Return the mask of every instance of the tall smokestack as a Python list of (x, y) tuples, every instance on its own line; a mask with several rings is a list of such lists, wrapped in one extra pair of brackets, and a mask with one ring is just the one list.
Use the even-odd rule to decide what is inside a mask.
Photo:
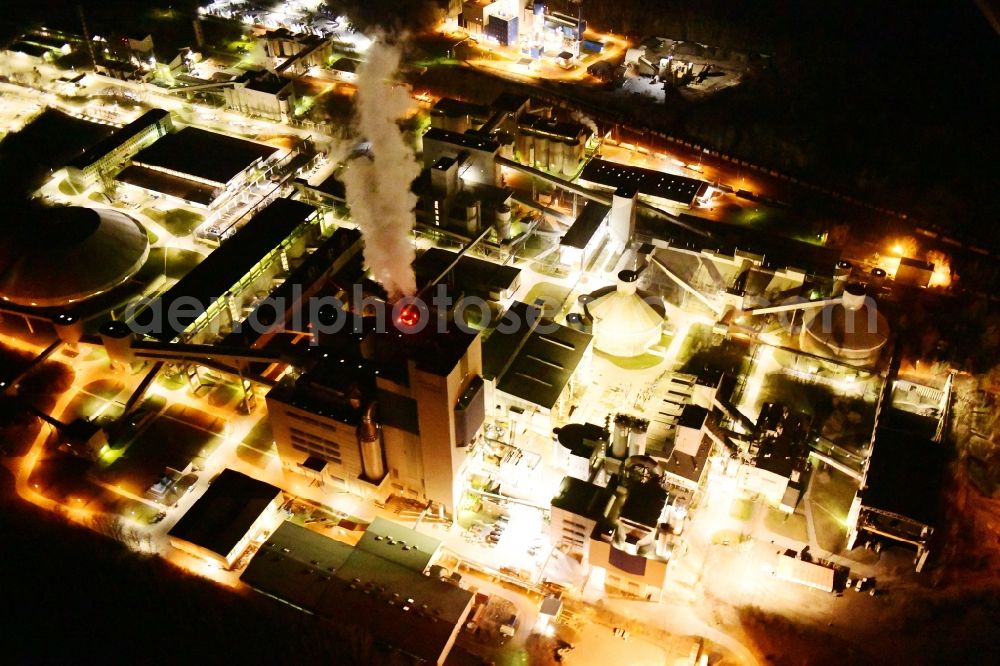
[(97, 61), (92, 39), (89, 30), (82, 5), (76, 5), (76, 10), (81, 23), (82, 35), (86, 44), (87, 50), (89, 56), (91, 68), (96, 68)]
[(387, 44), (381, 36), (372, 43), (365, 60), (358, 69), (355, 124), (357, 132), (371, 143), (371, 156), (354, 159), (343, 172), (347, 202), (354, 220), (363, 235), (365, 243), (364, 256), (372, 275), (386, 290), (391, 299), (414, 295), (416, 285), (412, 265), (415, 255), (410, 236), (415, 220), (414, 210), (418, 199), (410, 190), (411, 184), (421, 173), (411, 146), (406, 141), (397, 123), (415, 108), (408, 88), (395, 80), (401, 54), (398, 46)]

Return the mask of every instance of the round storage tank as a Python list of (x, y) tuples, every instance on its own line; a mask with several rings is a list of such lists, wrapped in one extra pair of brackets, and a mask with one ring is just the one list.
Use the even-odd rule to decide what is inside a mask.
[(108, 291), (126, 282), (143, 266), (149, 254), (149, 243), (144, 227), (127, 215), (116, 210), (75, 207), (52, 208), (33, 205), (25, 214), (25, 219), (12, 221), (0, 226), (0, 299), (26, 307), (60, 307), (84, 300)]
[(134, 354), (132, 350), (133, 332), (125, 322), (112, 320), (101, 325), (98, 333), (112, 363), (117, 363), (129, 365), (134, 361)]
[(889, 327), (887, 319), (878, 309), (875, 300), (868, 296), (864, 285), (848, 284), (839, 303), (828, 304), (803, 327), (800, 336), (800, 344), (805, 351), (862, 365), (876, 361), (889, 336)]
[(68, 344), (76, 344), (82, 337), (84, 332), (82, 319), (74, 313), (66, 312), (62, 312), (55, 316), (53, 320), (53, 324), (57, 334), (62, 341)]

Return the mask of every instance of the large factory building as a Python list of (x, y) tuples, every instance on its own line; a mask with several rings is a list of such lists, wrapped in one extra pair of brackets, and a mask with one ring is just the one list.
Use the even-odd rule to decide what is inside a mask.
[(278, 449), (286, 470), (363, 496), (380, 497), (400, 493), (434, 504), (441, 511), (452, 515), (457, 504), (461, 472), (468, 447), (476, 438), (485, 419), (484, 388), (480, 337), (459, 331), (404, 333), (392, 329), (388, 332), (350, 333), (321, 340), (326, 359), (296, 380), (288, 379), (268, 393), (267, 403)]

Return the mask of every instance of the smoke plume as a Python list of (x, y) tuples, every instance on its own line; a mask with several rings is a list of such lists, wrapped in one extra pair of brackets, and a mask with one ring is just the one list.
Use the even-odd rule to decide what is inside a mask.
[(406, 141), (397, 123), (415, 107), (408, 88), (395, 80), (401, 55), (399, 47), (385, 42), (381, 37), (373, 42), (367, 54), (367, 60), (358, 67), (355, 121), (357, 132), (371, 143), (371, 155), (354, 159), (342, 173), (348, 205), (365, 241), (365, 260), (373, 276), (385, 289), (391, 299), (413, 295), (416, 288), (412, 264), (415, 254), (410, 238), (415, 219), (414, 211), (418, 199), (410, 190), (411, 182), (421, 174), (413, 149)]
[(589, 117), (579, 111), (575, 111), (570, 115), (574, 120), (587, 127), (592, 131), (595, 138), (600, 136), (598, 128), (595, 122)]

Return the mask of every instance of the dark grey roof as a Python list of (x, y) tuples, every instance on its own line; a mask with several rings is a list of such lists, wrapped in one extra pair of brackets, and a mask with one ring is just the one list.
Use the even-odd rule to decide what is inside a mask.
[(562, 239), (560, 244), (569, 247), (583, 249), (589, 244), (595, 233), (610, 211), (610, 206), (593, 201), (586, 204), (581, 212)]
[(906, 432), (879, 427), (875, 437), (865, 487), (861, 493), (861, 506), (892, 512), (928, 525), (935, 523), (943, 480), (947, 465), (948, 453), (944, 445)]
[(259, 159), (265, 160), (277, 152), (278, 148), (193, 127), (185, 127), (178, 132), (166, 135), (138, 153), (133, 159), (134, 163), (173, 171), (224, 185)]
[(204, 548), (223, 557), (227, 557), (239, 541), (243, 538), (265, 510), (283, 492), (278, 488), (228, 468), (223, 470), (204, 493), (170, 530), (169, 535)]
[(708, 415), (708, 409), (697, 405), (689, 404), (685, 405), (676, 425), (694, 429), (701, 429)]
[[(453, 284), (464, 291), (486, 295), (498, 291), (511, 289), (520, 275), (520, 269), (510, 266), (505, 266), (466, 255), (462, 255), (449, 275), (441, 281), (446, 284)], [(421, 254), (414, 263), (414, 269), (417, 276), (418, 285), (422, 287), (440, 275), (443, 270), (455, 260), (457, 253), (439, 248), (430, 248)]]
[(786, 478), (790, 478), (794, 470), (803, 471), (809, 452), (809, 448), (803, 437), (790, 432), (784, 432), (776, 437), (768, 437), (759, 442), (755, 462), (755, 466)]
[(603, 427), (589, 423), (584, 424), (576, 423), (571, 423), (560, 428), (557, 436), (558, 442), (575, 456), (589, 459), (593, 453), (596, 442), (603, 440), (606, 442), (608, 434)]
[(185, 201), (208, 207), (223, 191), (221, 187), (213, 186), (169, 173), (134, 164), (125, 168), (115, 176), (115, 180), (181, 199)]
[[(249, 222), (180, 280), (150, 307), (160, 309), (160, 328), (150, 334), (162, 341), (171, 341), (181, 333), (206, 309), (230, 288), (267, 253), (274, 249), (314, 212), (316, 208), (301, 202), (279, 197), (251, 218)], [(199, 312), (194, 313), (190, 303), (182, 310), (185, 316), (167, 317), (171, 305), (183, 298), (198, 304)], [(149, 320), (141, 312), (137, 318), (140, 324), (148, 324)]]
[(276, 95), (292, 83), (290, 80), (284, 79), (271, 72), (264, 71), (260, 73), (254, 73), (248, 72), (244, 78), (245, 84), (247, 89), (270, 94)]
[[(548, 319), (537, 318), (535, 326), (520, 343), (516, 354), (496, 382), (499, 390), (549, 410), (555, 404), (590, 344), (592, 336), (568, 327), (560, 325)], [(491, 368), (497, 364), (491, 360)]]
[(500, 149), (500, 145), (497, 141), (485, 136), (467, 133), (460, 133), (440, 128), (432, 127), (424, 134), (424, 140), (434, 140), (464, 148), (489, 152), (494, 152)]
[[(465, 620), (472, 602), (472, 594), (458, 586), (424, 575), (420, 571), (378, 554), (360, 543), (356, 549), (305, 528), (284, 523), (261, 548), (240, 578), (255, 589), (299, 608), (340, 624), (359, 627), (370, 634), (374, 640), (431, 663), (437, 663), (447, 647), (455, 628)], [(425, 538), (406, 528), (390, 523), (402, 540), (415, 543)], [(392, 548), (402, 548), (397, 542)]]
[(591, 159), (583, 169), (579, 179), (613, 188), (629, 185), (635, 186), (639, 193), (666, 199), (687, 205), (691, 204), (700, 189), (708, 183), (700, 180), (653, 170), (595, 159)]
[(64, 306), (105, 292), (124, 283), (140, 269), (147, 259), (149, 243), (145, 230), (138, 222), (122, 212), (110, 209), (93, 209), (78, 207), (33, 207), (28, 207), (26, 220), (5, 220), (6, 224), (0, 225), (0, 299), (29, 307)]
[(599, 521), (606, 516), (615, 498), (615, 494), (611, 489), (573, 477), (565, 476), (562, 481), (558, 492), (551, 500), (552, 507), (564, 510), (575, 515)]
[(933, 263), (908, 257), (902, 257), (900, 260), (900, 266), (904, 266), (922, 270), (933, 271), (934, 267)]
[(515, 301), (502, 316), (497, 326), (489, 332), (482, 345), (483, 365), (483, 375), (486, 380), (495, 380), (506, 369), (530, 332), (532, 327), (527, 323), (536, 321), (542, 314), (540, 309), (520, 301)]
[(431, 112), (448, 117), (458, 117), (467, 115), (473, 117), (484, 118), (490, 114), (488, 108), (482, 105), (446, 97), (443, 97), (436, 102)]
[(495, 98), (491, 105), (494, 109), (512, 113), (517, 111), (529, 102), (530, 98), (526, 95), (508, 92), (503, 92)]
[(357, 548), (391, 561), (417, 572), (423, 572), (441, 545), (441, 541), (383, 518), (377, 517), (370, 525), (358, 543)]
[[(255, 320), (267, 326), (280, 316), (284, 315), (293, 308), (307, 308), (309, 302), (301, 302), (304, 296), (312, 295), (317, 284), (329, 277), (341, 262), (349, 262), (338, 269), (363, 271), (361, 252), (361, 233), (354, 229), (339, 227), (286, 276), (285, 281), (271, 292), (268, 298), (257, 305), (252, 315)], [(225, 343), (241, 341), (246, 344), (252, 343), (259, 338), (262, 332), (259, 327), (245, 327), (239, 332), (235, 332), (227, 336)], [(276, 312), (276, 304), (281, 304), (286, 308), (285, 312)], [(316, 313), (309, 309), (309, 317)], [(305, 321), (313, 321), (307, 317)]]
[(619, 513), (619, 517), (651, 528), (656, 528), (664, 506), (668, 498), (668, 493), (656, 483), (651, 482), (642, 484), (633, 484), (629, 486), (628, 493)]
[(330, 66), (331, 70), (349, 73), (355, 73), (360, 63), (358, 60), (345, 57), (341, 57)]

